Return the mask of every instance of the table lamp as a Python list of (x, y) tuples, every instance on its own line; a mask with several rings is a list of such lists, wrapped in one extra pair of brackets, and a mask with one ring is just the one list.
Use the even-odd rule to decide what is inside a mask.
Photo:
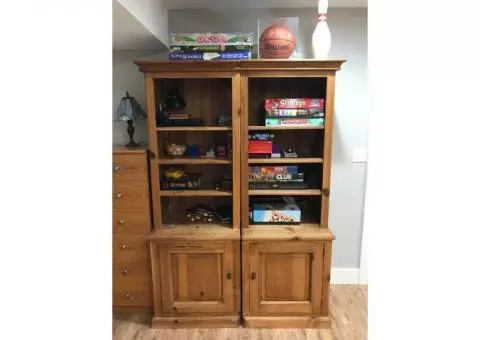
[(139, 120), (146, 118), (146, 114), (135, 99), (135, 98), (130, 96), (128, 92), (126, 92), (126, 96), (122, 98), (119, 106), (117, 109), (115, 116), (114, 121), (127, 121), (127, 132), (131, 141), (125, 147), (137, 147), (141, 144), (136, 143), (133, 138), (135, 130), (133, 123), (134, 121)]

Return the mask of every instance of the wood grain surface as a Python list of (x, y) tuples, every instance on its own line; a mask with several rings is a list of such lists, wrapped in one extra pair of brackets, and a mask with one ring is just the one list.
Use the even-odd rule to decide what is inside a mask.
[(367, 296), (368, 286), (356, 285), (332, 285), (330, 297), (332, 324), (332, 330), (318, 329), (258, 329), (236, 328), (203, 329), (199, 328), (179, 329), (150, 329), (152, 314), (144, 313), (137, 313), (115, 312), (113, 320), (113, 340), (180, 340), (187, 339), (192, 340), (223, 339), (234, 340), (238, 339), (247, 340), (367, 340)]

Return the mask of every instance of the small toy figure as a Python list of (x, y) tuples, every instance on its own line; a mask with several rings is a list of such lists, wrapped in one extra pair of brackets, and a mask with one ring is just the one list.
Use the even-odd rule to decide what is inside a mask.
[(296, 158), (298, 157), (297, 154), (293, 148), (288, 148), (285, 150), (283, 150), (283, 156), (286, 158)]
[(208, 150), (205, 152), (205, 156), (204, 157), (210, 158), (214, 158), (215, 156), (214, 146), (212, 146), (214, 145), (210, 146)]

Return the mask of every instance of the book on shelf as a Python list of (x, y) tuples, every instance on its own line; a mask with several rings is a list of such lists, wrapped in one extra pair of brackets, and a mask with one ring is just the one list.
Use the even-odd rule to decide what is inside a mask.
[(187, 114), (169, 114), (168, 117), (168, 119), (172, 120), (176, 120), (179, 119), (177, 120), (187, 119), (191, 118), (191, 115)]

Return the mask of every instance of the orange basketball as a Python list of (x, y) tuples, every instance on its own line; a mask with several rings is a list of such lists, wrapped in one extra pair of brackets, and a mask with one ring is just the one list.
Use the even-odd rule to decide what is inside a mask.
[(259, 47), (262, 58), (267, 59), (288, 59), (291, 55), (295, 48), (296, 42), (296, 38), (288, 27), (280, 24), (275, 24), (265, 29), (260, 38)]

